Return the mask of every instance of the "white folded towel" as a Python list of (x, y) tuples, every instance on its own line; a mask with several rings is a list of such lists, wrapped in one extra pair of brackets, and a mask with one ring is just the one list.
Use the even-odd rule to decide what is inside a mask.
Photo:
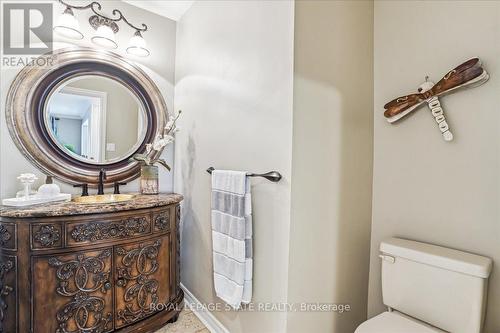
[(216, 295), (235, 309), (239, 309), (242, 303), (246, 304), (250, 303), (252, 295), (252, 214), (250, 184), (246, 172), (219, 170), (213, 170), (212, 175), (212, 210), (211, 214), (212, 226), (214, 282)]

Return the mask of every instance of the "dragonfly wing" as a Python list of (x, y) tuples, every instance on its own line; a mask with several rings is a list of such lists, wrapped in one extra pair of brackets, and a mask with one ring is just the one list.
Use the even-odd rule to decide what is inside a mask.
[(474, 86), (486, 82), (489, 77), (478, 58), (474, 58), (457, 67), (446, 74), (431, 90), (432, 95), (441, 95), (452, 91), (458, 88), (462, 88)]
[(392, 116), (386, 117), (388, 122), (391, 123), (393, 123), (401, 119), (407, 115), (421, 106), (425, 101), (426, 100), (422, 100), (422, 101), (400, 112)]
[[(422, 94), (412, 94), (407, 96), (399, 97), (384, 105), (385, 110), (384, 115), (386, 118), (390, 118), (408, 110), (412, 111), (416, 108), (413, 106), (420, 105), (425, 99)], [(409, 112), (405, 113), (408, 114)]]

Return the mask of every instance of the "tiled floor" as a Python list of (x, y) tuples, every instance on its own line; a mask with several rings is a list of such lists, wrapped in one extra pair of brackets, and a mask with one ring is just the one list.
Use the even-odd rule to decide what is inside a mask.
[(180, 314), (178, 319), (175, 323), (169, 324), (156, 332), (157, 333), (211, 333), (189, 308), (186, 307)]

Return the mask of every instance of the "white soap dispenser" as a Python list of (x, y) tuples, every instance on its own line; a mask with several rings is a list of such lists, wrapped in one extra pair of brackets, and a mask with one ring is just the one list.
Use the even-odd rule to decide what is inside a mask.
[(45, 184), (39, 187), (38, 191), (38, 195), (44, 197), (54, 197), (59, 195), (60, 193), (60, 187), (56, 184), (53, 183), (53, 179), (51, 175), (47, 175)]

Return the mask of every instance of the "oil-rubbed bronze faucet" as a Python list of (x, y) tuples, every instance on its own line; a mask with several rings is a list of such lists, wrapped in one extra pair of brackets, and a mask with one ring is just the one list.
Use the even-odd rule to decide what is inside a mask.
[(82, 192), (81, 196), (87, 196), (89, 195), (88, 190), (88, 184), (78, 184), (73, 186), (76, 188), (77, 187), (82, 187)]
[(124, 182), (115, 182), (114, 185), (114, 194), (120, 194), (120, 188), (118, 187), (123, 186), (128, 184)]
[(99, 172), (98, 192), (97, 194), (99, 195), (103, 195), (104, 193), (104, 180), (106, 180), (106, 173), (104, 169), (102, 167)]

